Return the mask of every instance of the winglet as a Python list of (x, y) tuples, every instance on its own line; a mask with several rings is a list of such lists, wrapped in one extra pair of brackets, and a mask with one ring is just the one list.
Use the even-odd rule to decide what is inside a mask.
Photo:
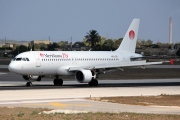
[(170, 62), (172, 66), (174, 63), (174, 59), (171, 59)]

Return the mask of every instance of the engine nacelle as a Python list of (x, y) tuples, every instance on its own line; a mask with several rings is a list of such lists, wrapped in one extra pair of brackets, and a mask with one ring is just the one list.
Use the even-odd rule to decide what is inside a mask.
[(41, 76), (28, 75), (24, 75), (23, 78), (26, 80), (32, 80), (37, 81), (41, 81)]
[(42, 79), (40, 78), (42, 77), (38, 76), (29, 75), (30, 79), (40, 81), (39, 79)]
[(76, 71), (75, 75), (75, 79), (80, 83), (87, 83), (91, 81), (92, 79), (96, 77), (96, 75), (94, 71), (88, 70), (78, 70), (80, 71)]

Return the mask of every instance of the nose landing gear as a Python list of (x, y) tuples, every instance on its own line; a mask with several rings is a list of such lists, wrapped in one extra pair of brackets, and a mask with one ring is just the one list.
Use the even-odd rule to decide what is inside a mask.
[(63, 84), (63, 80), (58, 78), (54, 79), (54, 85), (57, 86), (62, 86)]
[(32, 82), (30, 81), (26, 83), (27, 88), (28, 87), (32, 86)]

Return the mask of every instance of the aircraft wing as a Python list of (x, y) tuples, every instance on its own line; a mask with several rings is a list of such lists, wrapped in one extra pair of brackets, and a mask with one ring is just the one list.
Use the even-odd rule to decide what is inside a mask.
[(132, 60), (143, 60), (156, 59), (167, 59), (167, 60), (171, 59), (180, 58), (178, 56), (174, 56), (160, 55), (155, 55), (153, 56), (148, 56), (136, 57), (129, 58)]
[(131, 62), (125, 62), (118, 64), (111, 65), (107, 65), (103, 64), (91, 67), (86, 66), (78, 67), (71, 67), (70, 66), (69, 71), (76, 71), (81, 69), (85, 69), (89, 70), (94, 69), (100, 69), (111, 68), (115, 68), (130, 67), (134, 67), (141, 66), (152, 65), (161, 64), (164, 62), (153, 62), (139, 61), (135, 61)]
[[(124, 64), (125, 63), (117, 65), (103, 66), (105, 68), (119, 68), (126, 67), (130, 67), (134, 68), (132, 67), (142, 66), (151, 65), (162, 64), (162, 62), (147, 62), (138, 61), (134, 62), (129, 62), (128, 64), (128, 62)], [(95, 69), (99, 69), (103, 67), (102, 66), (96, 66)]]

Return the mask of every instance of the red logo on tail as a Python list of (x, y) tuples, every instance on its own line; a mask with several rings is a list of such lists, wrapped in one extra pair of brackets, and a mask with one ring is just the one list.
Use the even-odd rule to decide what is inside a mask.
[(129, 37), (132, 41), (134, 39), (135, 35), (134, 31), (132, 29), (129, 33)]

